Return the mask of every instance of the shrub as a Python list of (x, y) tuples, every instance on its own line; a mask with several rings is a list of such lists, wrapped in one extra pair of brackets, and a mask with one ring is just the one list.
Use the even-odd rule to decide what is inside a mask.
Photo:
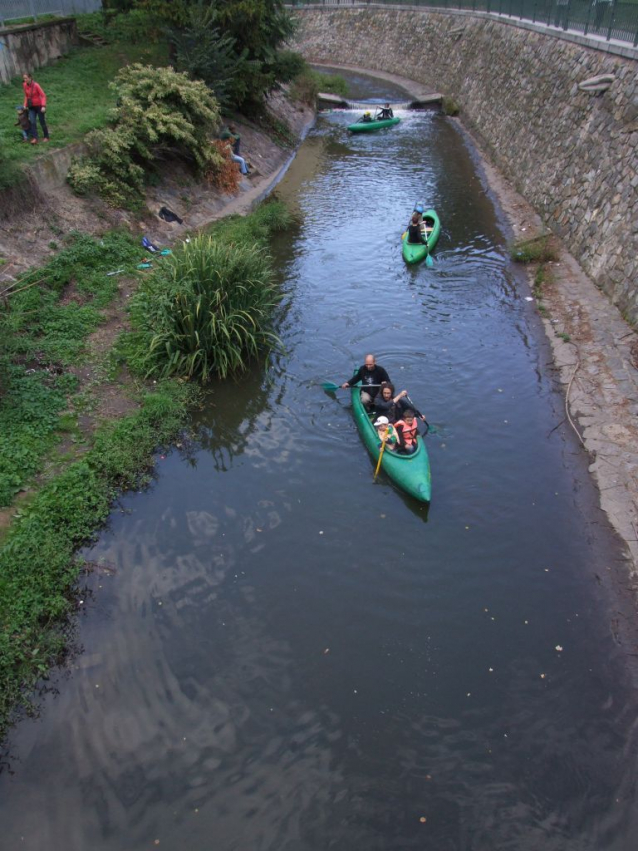
[(557, 260), (557, 255), (555, 249), (551, 244), (547, 235), (543, 235), (530, 239), (517, 242), (510, 249), (510, 256), (514, 261), (522, 263), (544, 263)]
[(188, 20), (184, 26), (172, 29), (168, 35), (173, 45), (177, 69), (189, 74), (191, 78), (203, 80), (213, 92), (219, 104), (228, 106), (233, 79), (244, 75), (246, 55), (235, 50), (236, 42), (231, 35), (221, 32), (218, 24), (219, 14), (215, 5), (208, 5), (202, 0), (188, 9)]
[(142, 363), (148, 375), (197, 377), (205, 381), (213, 375), (224, 377), (245, 370), (250, 360), (278, 342), (270, 327), (273, 312), (280, 299), (274, 283), (271, 261), (260, 244), (248, 245), (216, 242), (209, 234), (198, 237), (168, 258), (166, 263), (144, 282), (133, 299), (131, 319), (140, 336), (137, 343), (142, 345)]
[(445, 115), (450, 116), (455, 116), (459, 114), (460, 108), (457, 102), (451, 97), (445, 96), (442, 100), (442, 110)]
[(295, 78), (290, 89), (290, 94), (292, 98), (311, 105), (315, 103), (317, 96), (319, 92), (330, 93), (346, 97), (348, 93), (348, 85), (345, 79), (338, 75), (323, 73), (316, 71), (306, 64)]
[(210, 170), (207, 176), (211, 184), (220, 191), (227, 194), (233, 194), (237, 191), (240, 181), (240, 171), (237, 163), (230, 158), (231, 151), (227, 142), (222, 140), (215, 140), (212, 144), (218, 153), (221, 161), (220, 165)]
[(115, 207), (140, 202), (145, 179), (159, 161), (169, 158), (178, 158), (190, 163), (198, 173), (207, 173), (222, 165), (218, 154), (208, 140), (219, 121), (219, 109), (216, 100), (203, 82), (190, 80), (187, 76), (170, 68), (157, 68), (135, 64), (121, 69), (112, 85), (118, 95), (113, 127), (91, 132), (86, 138), (90, 153), (88, 157), (74, 163), (69, 171), (68, 181), (78, 194), (97, 193)]

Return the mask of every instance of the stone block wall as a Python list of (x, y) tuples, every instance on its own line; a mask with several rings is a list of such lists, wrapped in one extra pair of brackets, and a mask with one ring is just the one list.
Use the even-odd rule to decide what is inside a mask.
[[(482, 139), (500, 170), (560, 236), (584, 269), (635, 326), (638, 319), (638, 62), (565, 41), (544, 33), (518, 28), (490, 18), (439, 12), (378, 7), (374, 8), (300, 9), (295, 12), (299, 26), (294, 46), (310, 61), (353, 65), (401, 75), (453, 98), (460, 106), (462, 120)], [(615, 80), (605, 93), (594, 95), (578, 90), (578, 83), (601, 74), (614, 74)]]
[(33, 24), (11, 27), (0, 29), (0, 83), (7, 83), (13, 78), (48, 64), (69, 52), (72, 46), (78, 43), (78, 36), (75, 18), (61, 18), (56, 20)]

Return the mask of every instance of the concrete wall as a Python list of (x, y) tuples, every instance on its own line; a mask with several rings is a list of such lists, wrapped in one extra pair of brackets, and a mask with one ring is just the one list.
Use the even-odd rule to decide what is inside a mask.
[[(299, 9), (295, 13), (299, 26), (294, 46), (309, 60), (340, 63), (402, 75), (452, 97), (460, 106), (462, 120), (482, 139), (500, 170), (535, 208), (551, 228), (563, 237), (567, 246), (585, 270), (634, 325), (638, 325), (638, 61), (616, 56), (531, 30), (517, 28), (492, 19), (450, 13), (386, 8), (332, 9)], [(594, 95), (579, 91), (578, 83), (601, 74), (615, 74), (615, 81), (605, 93)]]
[(6, 84), (13, 78), (48, 64), (69, 52), (70, 48), (79, 42), (75, 18), (61, 18), (57, 20), (0, 29), (0, 82)]

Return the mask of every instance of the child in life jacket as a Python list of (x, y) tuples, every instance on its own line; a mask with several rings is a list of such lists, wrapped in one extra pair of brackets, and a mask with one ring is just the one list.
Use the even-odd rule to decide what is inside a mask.
[(414, 410), (408, 408), (403, 413), (403, 418), (394, 424), (398, 437), (399, 445), (399, 449), (402, 454), (413, 454), (416, 450), (418, 445), (417, 441), (418, 431)]
[(380, 449), (385, 442), (387, 450), (396, 451), (398, 447), (398, 436), (394, 427), (385, 416), (381, 416), (373, 423), (380, 441), (379, 446)]

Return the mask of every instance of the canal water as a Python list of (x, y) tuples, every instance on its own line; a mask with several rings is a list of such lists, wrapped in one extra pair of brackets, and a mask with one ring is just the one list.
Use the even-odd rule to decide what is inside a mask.
[[(241, 381), (215, 385), (195, 421), (195, 437), (158, 457), (155, 480), (147, 490), (122, 496), (97, 544), (87, 555), (99, 564), (86, 579), (77, 629), (79, 652), (42, 700), (40, 716), (14, 729), (7, 764), (0, 777), (0, 848), (34, 851), (209, 851), (471, 851), (634, 851), (636, 831), (636, 691), (623, 649), (614, 638), (614, 612), (606, 578), (621, 562), (621, 552), (597, 506), (583, 454), (565, 422), (563, 399), (554, 387), (548, 347), (528, 289), (508, 260), (505, 231), (468, 146), (454, 123), (435, 113), (405, 114), (399, 126), (377, 134), (348, 135), (352, 114), (322, 114), (277, 191), (299, 217), (294, 229), (278, 238), (273, 249), (285, 298), (279, 323), (285, 350)], [(358, 435), (345, 391), (327, 395), (319, 383), (345, 381), (371, 351), (401, 389), (406, 388), (433, 427), (428, 439), (434, 495), (429, 512), (379, 476)], [(403, 264), (399, 239), (416, 200), (438, 209), (444, 227), (431, 269)], [(358, 78), (355, 97), (405, 99), (385, 85)]]

